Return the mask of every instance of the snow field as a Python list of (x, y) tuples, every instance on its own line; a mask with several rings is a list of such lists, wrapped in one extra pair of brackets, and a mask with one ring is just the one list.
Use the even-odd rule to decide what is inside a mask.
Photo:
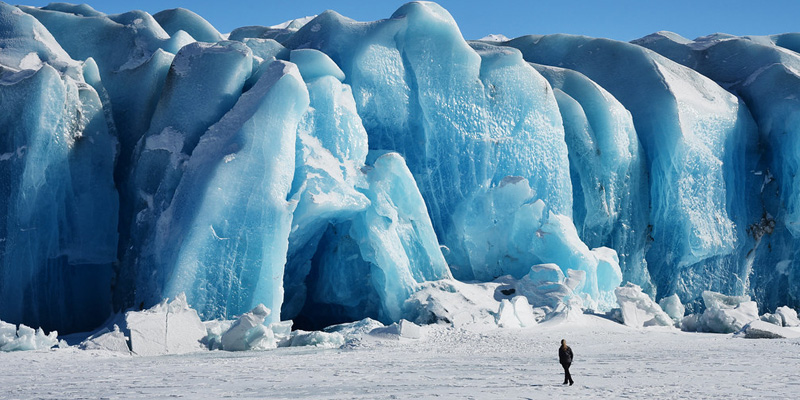
[[(584, 315), (577, 321), (559, 324), (546, 322), (531, 328), (495, 330), (479, 333), (433, 325), (422, 327), (422, 339), (395, 339), (366, 335), (338, 349), (282, 348), (270, 351), (227, 352), (217, 351), (158, 357), (132, 357), (97, 351), (80, 351), (74, 348), (0, 354), (0, 383), (5, 399), (39, 398), (50, 399), (101, 398), (169, 398), (372, 399), (405, 399), (458, 398), (462, 399), (629, 398), (794, 398), (800, 391), (799, 339), (746, 340), (723, 334), (688, 333), (669, 328), (632, 329), (595, 316)], [(560, 385), (564, 374), (557, 360), (557, 346), (564, 337), (577, 356), (571, 370), (576, 383), (571, 387)]]

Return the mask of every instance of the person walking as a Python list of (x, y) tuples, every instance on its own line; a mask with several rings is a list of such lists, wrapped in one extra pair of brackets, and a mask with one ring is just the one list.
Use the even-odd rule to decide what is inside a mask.
[(559, 361), (563, 368), (565, 373), (565, 376), (563, 384), (569, 383), (570, 387), (574, 382), (571, 376), (569, 369), (573, 359), (573, 353), (571, 348), (566, 344), (566, 340), (562, 339), (561, 341), (561, 345), (559, 348)]

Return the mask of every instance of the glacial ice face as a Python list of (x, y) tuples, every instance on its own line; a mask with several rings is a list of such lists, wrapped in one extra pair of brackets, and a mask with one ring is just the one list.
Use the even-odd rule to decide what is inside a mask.
[(285, 294), (281, 317), (297, 319), (298, 326), (315, 328), (369, 316), (389, 322), (401, 318), (401, 305), (415, 289), (419, 282), (450, 277), (449, 271), (439, 248), (424, 202), (404, 160), (396, 154), (383, 154), (367, 166), (367, 135), (357, 111), (350, 87), (340, 82), (346, 78), (340, 68), (324, 53), (310, 49), (292, 50), (288, 58), (297, 65), (309, 91), (310, 105), (298, 128), (294, 179), (290, 197), (295, 203), (284, 281)]
[[(438, 237), (450, 250), (448, 260), (455, 276), (471, 280), (478, 265), (472, 265), (466, 250), (473, 244), (459, 242), (451, 215), (458, 206), (484, 185), (498, 184), (505, 176), (520, 176), (528, 178), (540, 199), (544, 199), (556, 212), (569, 216), (573, 210), (566, 149), (560, 115), (554, 98), (545, 80), (513, 50), (494, 47), (472, 49), (462, 38), (455, 23), (446, 11), (433, 2), (408, 3), (396, 11), (391, 19), (364, 24), (347, 19), (333, 12), (326, 12), (306, 24), (282, 43), (289, 48), (316, 48), (327, 54), (342, 70), (352, 88), (358, 112), (369, 135), (369, 149), (398, 151), (404, 157), (425, 199)], [(270, 30), (259, 33), (258, 37), (270, 37)], [(286, 32), (273, 30), (276, 39)]]
[[(747, 197), (740, 195), (748, 189), (742, 172), (746, 167), (745, 150), (755, 134), (755, 127), (747, 109), (740, 100), (700, 74), (636, 45), (608, 40), (566, 35), (523, 36), (503, 44), (520, 49), (527, 61), (573, 69), (582, 73), (605, 88), (631, 112), (638, 137), (646, 155), (650, 179), (650, 223), (653, 242), (647, 254), (648, 268), (661, 295), (678, 293), (685, 302), (696, 302), (703, 289), (713, 287), (730, 292), (742, 293), (747, 289), (746, 277), (750, 274), (748, 262), (742, 262), (747, 251), (753, 247), (745, 231), (750, 222)], [(719, 280), (719, 275), (739, 278)]]
[(610, 93), (578, 72), (562, 68), (539, 65), (533, 65), (552, 85), (564, 123), (565, 138), (569, 151), (569, 160), (573, 191), (573, 218), (580, 237), (590, 247), (608, 246), (617, 250), (624, 280), (637, 283), (652, 295), (653, 289), (644, 255), (647, 237), (649, 191), (645, 157), (637, 136), (630, 113)]
[[(782, 38), (708, 36), (691, 41), (669, 32), (660, 32), (634, 41), (639, 45), (649, 48), (677, 62), (691, 67), (741, 97), (751, 112), (758, 126), (758, 140), (764, 154), (758, 164), (743, 172), (756, 182), (748, 193), (757, 203), (748, 231), (756, 242), (754, 249), (752, 287), (765, 307), (772, 309), (800, 296), (796, 278), (800, 268), (796, 251), (800, 232), (800, 177), (800, 157), (798, 137), (800, 130), (800, 54), (775, 45), (773, 41)], [(769, 289), (776, 285), (789, 286), (788, 293)]]
[(116, 256), (118, 197), (112, 176), (117, 144), (116, 139), (109, 133), (98, 93), (83, 81), (83, 66), (69, 58), (43, 26), (33, 18), (6, 4), (0, 4), (0, 45), (3, 49), (0, 59), (0, 177), (0, 287), (0, 319), (48, 329), (89, 329), (101, 322), (111, 310), (109, 301), (112, 266)]
[(155, 235), (151, 236), (153, 251), (159, 267), (157, 281), (163, 282), (163, 293), (147, 282), (155, 277), (148, 274), (140, 275), (137, 298), (149, 303), (157, 296), (172, 297), (184, 291), (190, 303), (205, 317), (242, 314), (260, 303), (271, 309), (279, 309), (283, 298), (283, 273), (291, 224), (291, 207), (287, 200), (293, 176), (297, 126), (308, 104), (308, 94), (296, 66), (276, 60), (253, 88), (241, 96), (234, 107), (204, 135), (192, 153), (169, 208), (159, 218)]
[(221, 42), (214, 45), (196, 42), (182, 48), (177, 54), (168, 74), (148, 131), (143, 135), (133, 153), (133, 161), (130, 176), (120, 180), (120, 189), (123, 194), (120, 216), (121, 243), (129, 243), (122, 248), (120, 278), (116, 293), (118, 306), (122, 304), (133, 304), (135, 278), (137, 274), (145, 279), (151, 271), (159, 268), (154, 259), (153, 249), (142, 248), (148, 238), (155, 234), (156, 222), (164, 211), (170, 206), (189, 159), (203, 134), (226, 113), (231, 109), (239, 97), (252, 69), (252, 54), (249, 48), (238, 42)]
[(65, 5), (51, 8), (40, 8), (20, 6), (19, 9), (35, 17), (52, 35), (69, 55), (74, 60), (85, 60), (92, 58), (97, 64), (102, 85), (94, 87), (103, 97), (105, 111), (113, 114), (113, 125), (120, 143), (120, 153), (115, 173), (116, 178), (124, 177), (129, 169), (131, 153), (138, 140), (147, 130), (174, 54), (183, 46), (193, 41), (189, 35), (177, 35), (170, 37), (151, 15), (141, 11), (133, 11), (122, 14), (110, 15), (90, 13), (80, 6)]
[(371, 264), (370, 273), (371, 280), (381, 299), (382, 307), (379, 316), (382, 320), (397, 321), (402, 317), (402, 306), (421, 282), (452, 278), (438, 244), (425, 204), (413, 178), (402, 157), (395, 153), (389, 153), (379, 157), (367, 173), (368, 188), (364, 193), (372, 205), (354, 219), (350, 234), (360, 247), (362, 259)]
[[(797, 47), (797, 34), (739, 38), (723, 34), (691, 41), (666, 33), (633, 44), (563, 35), (518, 38), (509, 42), (465, 42), (451, 16), (435, 3), (422, 2), (403, 5), (390, 19), (360, 24), (332, 12), (274, 27), (245, 27), (233, 31), (228, 42), (202, 18), (184, 9), (104, 15), (85, 5), (56, 4), (38, 8), (0, 4), (0, 171), (4, 184), (0, 192), (0, 319), (69, 331), (95, 327), (113, 308), (146, 307), (183, 291), (204, 317), (233, 318), (262, 303), (272, 310), (271, 320), (293, 318), (301, 330), (370, 317), (388, 323), (419, 315), (409, 303), (425, 304), (437, 318), (516, 326), (538, 319), (560, 307), (606, 310), (616, 305), (615, 287), (627, 280), (664, 299), (675, 293), (691, 312), (701, 311), (703, 290), (752, 296), (767, 307), (798, 304), (796, 204)], [(485, 306), (443, 311), (445, 294), (427, 291), (433, 287), (467, 293), (473, 286), (429, 281), (453, 278), (488, 281), (479, 289), (529, 278), (532, 266), (548, 265), (561, 273), (538, 295), (506, 296)], [(306, 335), (298, 341), (336, 340)], [(697, 70), (709, 80), (667, 58)]]

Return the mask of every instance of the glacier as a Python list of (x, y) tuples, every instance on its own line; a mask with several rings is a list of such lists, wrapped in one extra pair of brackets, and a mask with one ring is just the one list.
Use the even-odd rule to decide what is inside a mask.
[[(800, 47), (795, 34), (741, 37), (719, 34), (690, 40), (666, 31), (628, 42), (562, 34), (465, 41), (454, 18), (436, 2), (408, 2), (382, 21), (358, 22), (332, 11), (278, 25), (242, 27), (224, 35), (202, 17), (186, 9), (105, 14), (84, 5), (13, 6), (0, 2), (0, 320), (64, 333), (93, 331), (115, 313), (154, 309), (166, 298), (180, 298), (205, 321), (249, 321), (247, 327), (227, 335), (228, 322), (207, 322), (212, 342), (236, 349), (273, 347), (276, 335), (267, 326), (312, 330), (369, 318), (388, 325), (402, 321), (465, 323), (523, 327), (551, 318), (572, 318), (583, 310), (604, 314), (620, 307), (626, 323), (670, 325), (691, 313), (704, 330), (724, 330), (709, 319), (723, 298), (751, 299), (748, 316), (800, 307), (797, 252), (800, 236), (798, 129), (800, 125)], [(339, 337), (304, 334), (297, 341), (338, 343)]]

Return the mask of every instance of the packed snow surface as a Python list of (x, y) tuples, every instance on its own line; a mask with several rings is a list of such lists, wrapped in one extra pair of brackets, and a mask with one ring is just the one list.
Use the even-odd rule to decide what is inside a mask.
[[(542, 324), (533, 328), (497, 330), (479, 333), (436, 325), (423, 326), (421, 339), (396, 339), (365, 334), (339, 349), (297, 348), (232, 353), (219, 351), (161, 357), (130, 357), (108, 352), (68, 349), (4, 354), (0, 369), (0, 383), (7, 398), (157, 398), (182, 397), (198, 399), (227, 397), (285, 399), (500, 398), (522, 399), (683, 398), (728, 399), (734, 394), (741, 398), (794, 398), (799, 390), (796, 370), (800, 370), (799, 339), (755, 340), (735, 338), (731, 335), (687, 333), (670, 328), (636, 329), (584, 314), (579, 321), (565, 324)], [(572, 387), (562, 385), (563, 371), (558, 363), (557, 349), (561, 339), (566, 339), (576, 355), (571, 370), (575, 383)]]

